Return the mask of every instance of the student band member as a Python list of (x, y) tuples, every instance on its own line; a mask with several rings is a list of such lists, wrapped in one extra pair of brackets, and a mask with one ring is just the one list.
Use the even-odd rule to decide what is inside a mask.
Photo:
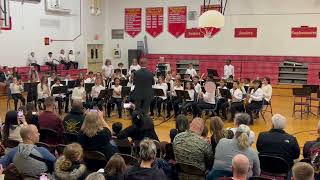
[(247, 95), (248, 100), (249, 104), (246, 107), (246, 111), (250, 116), (250, 124), (253, 125), (253, 114), (254, 110), (255, 112), (260, 110), (262, 108), (264, 95), (263, 91), (261, 88), (261, 81), (259, 80), (254, 80), (253, 83), (253, 88), (250, 93), (250, 94)]
[(234, 81), (233, 86), (233, 87), (230, 91), (232, 96), (230, 108), (231, 116), (232, 120), (234, 118), (236, 113), (243, 112), (244, 112), (243, 97), (243, 92), (240, 88), (240, 82), (238, 81)]
[(59, 62), (64, 65), (66, 70), (69, 70), (71, 65), (71, 64), (65, 55), (65, 50), (63, 49), (60, 50), (59, 58)]
[(129, 69), (129, 73), (127, 74), (131, 75), (133, 72), (133, 70), (137, 71), (141, 69), (141, 67), (138, 63), (137, 59), (133, 59), (132, 62), (132, 64)]
[(216, 104), (217, 108), (216, 109), (216, 113), (218, 117), (219, 115), (220, 109), (222, 112), (222, 116), (225, 120), (226, 118), (226, 109), (222, 108), (222, 105), (227, 102), (228, 102), (228, 99), (226, 97), (222, 97), (220, 91), (220, 89), (228, 90), (228, 88), (226, 86), (227, 83), (225, 79), (221, 79), (220, 82), (220, 84), (217, 89), (217, 100), (218, 100)]
[(120, 80), (119, 78), (115, 78), (114, 81), (115, 84), (111, 86), (111, 90), (112, 88), (113, 90), (112, 96), (107, 105), (107, 109), (108, 117), (110, 117), (111, 113), (111, 108), (112, 104), (116, 104), (117, 106), (117, 107), (119, 118), (122, 118), (122, 102), (123, 100), (121, 95), (122, 87), (120, 84)]
[(178, 115), (179, 111), (179, 104), (183, 103), (181, 102), (183, 101), (179, 98), (178, 98), (176, 93), (175, 90), (184, 90), (184, 89), (181, 82), (180, 78), (176, 78), (175, 81), (175, 83), (172, 89), (171, 90), (171, 99), (168, 101), (167, 106), (167, 117), (168, 119), (171, 115), (171, 111), (173, 108), (175, 116), (176, 117)]
[(113, 75), (114, 71), (114, 68), (111, 63), (111, 60), (107, 59), (106, 59), (105, 63), (102, 67), (102, 72), (103, 76), (107, 79), (111, 79)]
[[(213, 108), (215, 105), (216, 104), (215, 100), (215, 96), (216, 88), (214, 84), (214, 88), (209, 92), (206, 91), (205, 93), (201, 92), (198, 96), (199, 96), (199, 101), (198, 103), (194, 105), (194, 109), (193, 116), (196, 117), (200, 117), (201, 115), (202, 109)], [(207, 81), (207, 83), (212, 83), (211, 81)]]
[[(192, 84), (191, 82), (187, 82), (185, 85), (185, 91), (187, 91), (189, 95), (190, 99), (186, 99), (185, 102), (182, 103), (182, 107), (181, 109), (184, 115), (185, 114), (186, 116), (188, 108), (192, 108), (193, 105), (196, 97), (197, 92), (196, 94), (194, 87), (193, 89)], [(193, 112), (193, 109), (191, 109), (191, 112)]]
[(57, 66), (54, 61), (57, 60), (53, 57), (53, 53), (51, 52), (49, 52), (47, 57), (46, 57), (44, 61), (45, 61), (45, 65), (49, 66), (51, 69), (51, 71), (55, 70), (53, 71), (57, 72)]
[(88, 74), (88, 76), (85, 80), (84, 82), (87, 83), (94, 83), (95, 82), (95, 78), (94, 75), (92, 71), (91, 70)]
[(186, 70), (185, 74), (189, 74), (191, 77), (195, 77), (197, 74), (196, 70), (193, 68), (193, 64), (191, 62), (188, 66), (187, 70)]
[[(28, 103), (34, 101), (34, 104), (36, 108), (37, 106), (37, 98), (38, 100), (37, 95), (38, 95), (37, 91), (37, 87), (32, 85), (32, 87), (31, 85), (29, 90), (28, 88), (27, 97), (27, 101)], [(29, 81), (27, 82), (31, 83), (35, 83), (39, 82), (39, 79), (37, 71), (31, 71), (31, 73), (29, 73)], [(35, 68), (33, 67), (32, 67), (33, 69)]]
[(63, 114), (62, 113), (63, 102), (65, 101), (65, 113), (68, 113), (69, 100), (69, 96), (65, 94), (53, 94), (52, 90), (53, 90), (54, 87), (62, 87), (63, 85), (63, 83), (62, 85), (59, 77), (56, 77), (54, 82), (56, 82), (52, 85), (51, 90), (52, 96), (56, 98), (55, 99), (58, 103), (58, 108), (59, 114)]
[(91, 93), (92, 103), (92, 107), (98, 107), (98, 108), (101, 112), (103, 109), (103, 99), (99, 97), (100, 92), (106, 88), (103, 86), (102, 85), (102, 80), (101, 78), (97, 78), (95, 81), (95, 85), (92, 88)]
[(35, 53), (33, 52), (32, 51), (28, 57), (27, 61), (27, 65), (36, 67), (38, 72), (40, 72), (40, 66), (37, 62), (36, 58), (35, 57)]
[(193, 83), (194, 89), (197, 94), (201, 94), (199, 93), (202, 92), (201, 85), (199, 82), (199, 76), (194, 76), (193, 79)]
[(235, 77), (234, 74), (234, 67), (235, 66), (231, 65), (231, 61), (232, 60), (228, 59), (225, 66), (224, 67), (224, 78), (227, 79), (233, 79)]
[(86, 92), (84, 87), (84, 83), (85, 83), (83, 79), (78, 81), (77, 80), (77, 84), (75, 88), (73, 89), (71, 98), (73, 101), (76, 100), (80, 101), (84, 103), (86, 102)]
[(17, 111), (17, 106), (19, 99), (24, 107), (25, 104), (25, 99), (22, 95), (23, 89), (24, 91), (23, 86), (21, 80), (18, 81), (16, 77), (13, 77), (12, 79), (12, 83), (10, 83), (10, 85), (11, 97), (13, 98), (14, 102), (15, 111)]
[(70, 65), (73, 65), (74, 69), (78, 69), (78, 61), (77, 63), (74, 53), (73, 55), (73, 50), (70, 50), (68, 55), (67, 59), (70, 63)]
[(154, 116), (154, 108), (157, 104), (158, 116), (162, 115), (161, 114), (161, 107), (163, 103), (167, 100), (167, 96), (168, 86), (165, 82), (164, 76), (159, 76), (158, 81), (159, 82), (155, 85), (154, 86), (155, 89), (162, 89), (164, 94), (164, 96), (155, 96), (153, 100), (150, 105), (150, 116)]
[(272, 97), (272, 87), (270, 83), (270, 78), (268, 77), (264, 77), (262, 82), (262, 86), (261, 88), (263, 91), (264, 96), (263, 100), (263, 104), (265, 105), (269, 104), (270, 101)]
[(45, 108), (44, 106), (45, 98), (46, 98), (50, 96), (50, 88), (49, 90), (48, 85), (47, 78), (44, 76), (43, 75), (40, 82), (37, 86), (37, 93), (39, 105), (39, 109), (42, 110), (46, 109)]

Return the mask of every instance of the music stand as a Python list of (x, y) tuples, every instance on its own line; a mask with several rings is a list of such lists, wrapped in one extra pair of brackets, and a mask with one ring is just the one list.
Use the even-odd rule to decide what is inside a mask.
[(101, 90), (98, 96), (98, 98), (104, 99), (102, 98), (108, 98), (108, 90), (106, 89), (102, 89), (104, 90)]
[(163, 90), (164, 89), (161, 89), (153, 88), (154, 92), (154, 96), (158, 97), (165, 96)]
[(60, 85), (61, 83), (63, 86), (67, 86), (65, 85), (67, 84), (66, 81), (60, 81)]
[(178, 98), (178, 99), (187, 100), (191, 100), (191, 96), (190, 98), (188, 91), (182, 90), (175, 90), (176, 94)]
[(128, 97), (129, 96), (131, 91), (131, 87), (123, 86), (122, 87), (121, 92), (121, 96), (124, 97)]
[(93, 83), (85, 83), (85, 90), (87, 93), (91, 92), (92, 88), (95, 84)]
[(54, 81), (50, 81), (50, 86), (52, 87), (53, 86), (55, 82)]
[(53, 95), (56, 94), (67, 94), (68, 90), (67, 86), (55, 86), (57, 87), (53, 87), (52, 90), (51, 94)]
[(67, 84), (68, 88), (68, 89), (72, 89), (76, 87), (76, 85), (77, 85), (75, 80), (71, 80), (73, 81), (68, 81), (68, 86)]
[(207, 72), (208, 76), (211, 75), (214, 77), (219, 77), (219, 75), (217, 71), (218, 70), (212, 69), (207, 69)]
[(169, 83), (167, 83), (168, 90), (166, 91), (171, 91), (171, 84)]
[(129, 81), (130, 80), (122, 79), (120, 81), (120, 85), (123, 87), (127, 86), (127, 85)]
[(27, 92), (34, 90), (33, 89), (33, 88), (37, 88), (37, 85), (40, 83), (38, 82), (27, 82), (23, 84), (24, 91)]
[(128, 70), (126, 69), (122, 69), (122, 74), (126, 76), (128, 75)]
[(232, 99), (232, 97), (230, 91), (227, 89), (221, 89), (223, 88), (219, 89), (220, 93), (222, 97), (228, 99)]
[(232, 89), (233, 87), (233, 83), (228, 82), (226, 86), (227, 86), (228, 89)]

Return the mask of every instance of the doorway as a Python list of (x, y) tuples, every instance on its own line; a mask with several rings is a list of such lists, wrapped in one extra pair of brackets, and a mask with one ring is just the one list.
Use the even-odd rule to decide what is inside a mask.
[(87, 57), (88, 69), (89, 71), (93, 71), (94, 73), (102, 71), (101, 70), (101, 68), (103, 64), (103, 45), (101, 44), (88, 44), (87, 47)]

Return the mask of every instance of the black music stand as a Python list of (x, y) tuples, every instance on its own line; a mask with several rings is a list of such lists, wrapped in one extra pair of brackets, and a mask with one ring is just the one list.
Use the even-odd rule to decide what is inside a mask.
[(24, 90), (26, 92), (28, 92), (33, 90), (33, 88), (37, 88), (37, 85), (40, 83), (38, 82), (27, 82), (23, 84)]
[(51, 94), (53, 95), (56, 94), (67, 94), (68, 90), (68, 87), (66, 86), (55, 86), (57, 87), (53, 87), (52, 90)]
[(128, 97), (129, 96), (131, 91), (131, 87), (123, 86), (122, 87), (121, 92), (121, 96), (124, 97)]
[(227, 82), (227, 85), (226, 85), (228, 89), (232, 89), (233, 87), (233, 83), (229, 82)]
[(219, 89), (220, 93), (222, 97), (228, 99), (232, 99), (231, 93), (229, 89), (221, 89), (223, 88)]
[(127, 85), (129, 81), (130, 80), (122, 79), (120, 81), (120, 85), (123, 87), (127, 86)]
[(91, 92), (92, 88), (95, 84), (93, 83), (85, 83), (85, 90), (87, 93)]
[(175, 90), (176, 94), (178, 98), (178, 99), (185, 100), (191, 100), (191, 96), (190, 98), (188, 91), (182, 90)]
[(153, 88), (154, 92), (154, 96), (158, 97), (163, 96), (165, 96), (163, 90), (164, 89), (161, 89)]
[(128, 70), (126, 69), (122, 69), (122, 74), (126, 76), (128, 75)]
[(53, 86), (55, 82), (54, 81), (50, 81), (50, 86), (52, 87)]
[[(68, 89), (72, 89), (76, 87), (77, 85), (77, 81), (75, 80), (71, 80), (73, 81), (68, 81), (68, 86), (67, 84), (68, 88)], [(79, 81), (79, 83), (80, 83), (80, 82)]]
[(169, 83), (167, 83), (168, 91), (171, 91), (171, 84)]
[(218, 70), (212, 69), (207, 69), (207, 73), (209, 77), (210, 75), (214, 77), (219, 77), (219, 75), (217, 71)]

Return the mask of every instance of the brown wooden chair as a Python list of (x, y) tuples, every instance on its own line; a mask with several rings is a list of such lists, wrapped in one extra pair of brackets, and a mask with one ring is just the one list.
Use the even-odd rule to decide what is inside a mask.
[(19, 145), (20, 142), (16, 140), (12, 140), (9, 139), (5, 140), (3, 142), (4, 147), (9, 148), (13, 148)]
[(53, 154), (55, 154), (55, 150), (56, 146), (47, 144), (43, 142), (39, 142), (34, 144), (39, 147), (44, 147), (45, 148)]
[[(319, 112), (318, 114), (319, 110), (318, 112), (319, 106), (319, 99), (318, 97), (319, 85), (303, 85), (303, 88), (309, 88), (311, 91), (310, 97), (306, 98), (309, 100), (309, 105), (310, 113), (316, 115), (318, 116)], [(313, 113), (312, 113), (312, 109), (315, 109), (313, 108), (317, 108), (317, 114)]]
[(284, 159), (280, 157), (269, 155), (262, 155), (260, 154), (259, 156), (261, 172), (261, 176), (270, 178), (281, 179), (285, 179), (287, 178), (290, 167), (287, 161)]
[(108, 160), (107, 160), (106, 156), (102, 153), (98, 151), (84, 151), (83, 158), (86, 165), (89, 171), (92, 172), (98, 171), (100, 169), (105, 167), (106, 165)]
[(120, 139), (114, 138), (116, 139), (113, 139), (115, 143), (116, 144), (118, 149), (121, 154), (124, 154), (133, 155), (133, 147), (131, 143), (130, 144), (129, 140), (125, 139)]
[(267, 104), (263, 104), (262, 108), (260, 114), (261, 112), (261, 116), (264, 118), (262, 119), (265, 119), (264, 116), (266, 112), (272, 113), (270, 114), (273, 115), (272, 106), (272, 99), (270, 99), (270, 100)]
[[(296, 112), (299, 112), (300, 114), (300, 119), (302, 119), (302, 115), (305, 113), (306, 113), (308, 117), (310, 110), (310, 100), (308, 99), (311, 95), (311, 89), (309, 88), (294, 88), (293, 87), (292, 92), (294, 99), (293, 112), (292, 116), (294, 117)], [(300, 106), (300, 110), (296, 110), (297, 105), (298, 106)]]
[(63, 135), (63, 140), (64, 144), (69, 144), (74, 142), (78, 142), (78, 135), (74, 133), (72, 133), (64, 132)]
[(116, 153), (121, 156), (122, 156), (124, 160), (126, 165), (130, 167), (131, 166), (133, 166), (139, 163), (139, 161), (136, 157), (126, 154)]
[(178, 179), (181, 180), (205, 180), (206, 178), (206, 173), (207, 172), (203, 171), (197, 167), (192, 165), (181, 163), (177, 163), (176, 166), (178, 175)]
[[(62, 139), (59, 135), (57, 131), (50, 129), (46, 128), (42, 128), (39, 130), (40, 136), (40, 142), (44, 142), (44, 143), (52, 145), (56, 145), (62, 143)], [(56, 143), (53, 143), (54, 142)]]

